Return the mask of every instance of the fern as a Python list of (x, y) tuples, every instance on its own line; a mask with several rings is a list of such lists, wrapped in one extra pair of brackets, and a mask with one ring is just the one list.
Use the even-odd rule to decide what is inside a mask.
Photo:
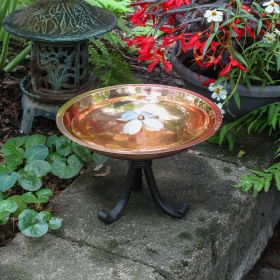
[(230, 123), (223, 126), (220, 131), (218, 135), (211, 139), (211, 142), (220, 144), (227, 143), (230, 151), (232, 151), (234, 147), (234, 136), (239, 135), (240, 131), (245, 128), (248, 134), (253, 133), (258, 134), (267, 129), (269, 135), (276, 137), (280, 134), (280, 102), (276, 102), (278, 103), (273, 103), (262, 107)]
[(254, 196), (256, 197), (261, 191), (267, 192), (270, 188), (273, 182), (275, 182), (276, 187), (279, 191), (280, 189), (280, 164), (279, 162), (272, 165), (268, 168), (262, 171), (255, 170), (251, 170), (251, 171), (254, 175), (245, 176), (241, 176), (239, 184), (233, 186), (240, 189), (241, 189), (246, 192), (252, 191)]

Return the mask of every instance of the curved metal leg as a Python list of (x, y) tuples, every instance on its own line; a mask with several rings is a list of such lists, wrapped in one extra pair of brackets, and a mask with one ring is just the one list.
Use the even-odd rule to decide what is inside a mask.
[(131, 192), (134, 186), (134, 184), (135, 174), (137, 170), (130, 166), (129, 167), (125, 183), (124, 188), (120, 197), (115, 207), (109, 212), (108, 212), (104, 210), (100, 210), (98, 213), (98, 218), (103, 222), (106, 224), (110, 224), (116, 221), (121, 215), (128, 202)]
[(134, 183), (133, 190), (138, 191), (140, 191), (143, 187), (143, 180), (142, 176), (143, 176), (142, 168), (136, 168), (135, 170), (134, 179)]
[(181, 206), (177, 208), (173, 207), (164, 201), (161, 196), (156, 183), (153, 172), (151, 166), (151, 162), (149, 162), (149, 165), (145, 166), (144, 169), (145, 174), (147, 183), (153, 198), (157, 203), (162, 210), (168, 214), (173, 217), (179, 218), (183, 218), (185, 214), (188, 207), (187, 203), (182, 204)]

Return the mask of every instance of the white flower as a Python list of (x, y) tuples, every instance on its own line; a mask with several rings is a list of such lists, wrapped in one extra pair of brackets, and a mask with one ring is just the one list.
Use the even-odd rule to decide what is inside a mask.
[(263, 6), (266, 6), (265, 11), (268, 13), (274, 13), (278, 14), (280, 13), (280, 9), (278, 4), (273, 1), (275, 0), (271, 0), (271, 1), (263, 3)]
[(214, 86), (214, 83), (211, 83), (209, 86), (209, 90), (213, 92), (211, 96), (213, 100), (214, 99), (217, 99), (217, 101), (224, 100), (226, 99), (228, 93), (227, 90), (224, 89), (222, 85), (220, 85)]
[(269, 43), (273, 43), (276, 39), (276, 35), (274, 33), (266, 32), (264, 35), (263, 40), (264, 42)]
[(141, 130), (143, 126), (147, 129), (151, 131), (159, 131), (164, 128), (164, 124), (158, 119), (158, 116), (154, 115), (151, 113), (144, 111), (140, 111), (142, 112), (138, 113), (134, 111), (127, 111), (121, 115), (120, 121), (128, 121), (128, 122), (123, 128), (123, 132), (124, 134), (133, 135), (137, 134)]
[(215, 10), (206, 10), (205, 14), (204, 15), (205, 18), (207, 18), (207, 21), (210, 22), (221, 22), (223, 19), (223, 12)]
[(217, 106), (220, 110), (223, 116), (225, 114), (225, 110), (221, 107), (223, 107), (223, 104), (221, 103), (216, 103)]
[(274, 31), (273, 31), (276, 35), (280, 36), (280, 29), (279, 31), (276, 27)]

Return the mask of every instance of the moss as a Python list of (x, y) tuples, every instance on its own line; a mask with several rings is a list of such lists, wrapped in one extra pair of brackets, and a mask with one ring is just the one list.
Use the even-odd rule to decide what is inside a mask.
[(183, 232), (182, 232), (178, 234), (178, 238), (186, 240), (192, 240), (193, 238), (192, 234), (186, 231), (185, 231)]

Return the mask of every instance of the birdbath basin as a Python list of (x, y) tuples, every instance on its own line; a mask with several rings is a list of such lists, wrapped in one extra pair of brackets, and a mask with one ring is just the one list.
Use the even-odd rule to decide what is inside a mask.
[(84, 93), (72, 99), (62, 106), (58, 112), (56, 120), (58, 127), (63, 134), (71, 140), (96, 152), (106, 156), (121, 159), (129, 160), (129, 167), (121, 197), (114, 208), (108, 212), (104, 210), (99, 211), (98, 216), (104, 223), (109, 224), (117, 220), (121, 215), (129, 199), (132, 190), (138, 190), (142, 189), (143, 172), (153, 198), (164, 211), (173, 217), (182, 218), (187, 210), (187, 204), (185, 203), (178, 207), (173, 207), (163, 200), (157, 187), (152, 168), (152, 160), (178, 153), (209, 138), (218, 130), (222, 122), (222, 116), (218, 107), (208, 99), (196, 93), (183, 89), (168, 86), (158, 85), (134, 84), (136, 85), (123, 85), (104, 88)]

